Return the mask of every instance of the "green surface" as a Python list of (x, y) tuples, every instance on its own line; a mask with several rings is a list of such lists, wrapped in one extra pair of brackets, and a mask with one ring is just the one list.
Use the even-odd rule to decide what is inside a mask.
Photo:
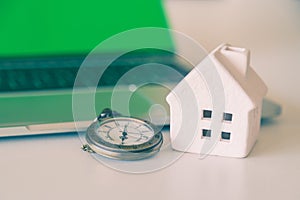
[[(82, 1), (60, 0), (45, 1), (31, 0), (26, 1), (20, 0), (0, 1), (0, 56), (4, 57), (11, 56), (54, 55), (55, 54), (74, 54), (86, 53), (93, 49), (95, 46), (105, 39), (120, 32), (139, 27), (167, 27), (167, 23), (160, 0), (149, 0), (145, 1), (137, 0), (116, 0), (112, 1), (106, 0), (88, 0)], [(115, 47), (110, 48), (115, 49)]]

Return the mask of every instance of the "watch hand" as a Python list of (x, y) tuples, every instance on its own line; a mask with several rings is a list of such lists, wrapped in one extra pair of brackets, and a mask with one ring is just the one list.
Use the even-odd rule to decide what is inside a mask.
[(142, 135), (140, 133), (130, 132), (127, 131), (126, 133), (131, 134)]
[(148, 134), (148, 136), (144, 134), (141, 133), (127, 132), (130, 136), (131, 137), (135, 137), (136, 138), (138, 137), (133, 136), (136, 135), (140, 136), (137, 138), (142, 138), (148, 139), (149, 137), (153, 137), (153, 135), (149, 136)]
[(124, 132), (121, 134), (123, 135), (118, 137), (122, 140), (122, 145), (124, 142), (124, 140), (128, 139), (127, 134), (128, 133)]
[(114, 120), (115, 126), (121, 131), (122, 131), (120, 125), (117, 121), (118, 120)]
[(122, 136), (118, 137), (122, 140), (122, 144), (123, 144), (125, 139), (128, 139), (127, 134), (128, 136), (127, 131), (127, 126), (129, 125), (125, 125), (124, 129), (122, 133)]
[(147, 140), (149, 137), (145, 135), (141, 134), (138, 136), (131, 135), (131, 133), (129, 133), (129, 137), (137, 139), (136, 141), (139, 141), (144, 138), (145, 139)]

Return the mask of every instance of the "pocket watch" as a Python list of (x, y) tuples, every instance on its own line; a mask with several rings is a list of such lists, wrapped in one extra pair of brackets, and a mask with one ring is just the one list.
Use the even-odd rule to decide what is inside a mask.
[(109, 109), (104, 109), (102, 112), (87, 129), (85, 137), (87, 144), (83, 145), (82, 148), (83, 150), (91, 153), (95, 153), (106, 157), (111, 158), (123, 160), (137, 160), (146, 158), (158, 153), (163, 142), (163, 137), (160, 129), (151, 123), (147, 121), (141, 119), (130, 117), (123, 116), (120, 114)]

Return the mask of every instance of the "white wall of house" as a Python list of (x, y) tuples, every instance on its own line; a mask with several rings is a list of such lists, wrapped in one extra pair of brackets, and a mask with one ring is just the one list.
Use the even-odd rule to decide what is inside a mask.
[[(248, 154), (256, 140), (259, 129), (261, 106), (260, 105), (262, 97), (250, 98), (247, 94), (253, 94), (253, 91), (245, 93), (244, 88), (248, 89), (252, 87), (242, 87), (237, 80), (243, 79), (243, 77), (237, 79), (236, 76), (243, 76), (241, 73), (233, 74), (228, 71), (226, 67), (234, 68), (236, 66), (224, 66), (219, 59), (212, 55), (199, 65), (185, 77), (184, 81), (179, 84), (174, 90), (174, 94), (168, 100), (171, 110), (171, 134), (172, 144), (175, 149), (185, 151), (189, 143), (185, 139), (193, 139), (192, 144), (188, 149), (189, 152), (198, 153), (208, 153), (214, 155), (218, 155), (238, 157), (243, 157)], [(232, 121), (224, 121), (222, 118), (224, 113), (232, 114)], [(212, 118), (203, 118), (203, 110), (212, 111)], [(220, 92), (217, 96), (218, 100), (213, 103), (221, 105), (213, 105), (212, 97), (214, 96), (213, 91)], [(230, 133), (230, 139), (221, 139), (222, 132)], [(203, 137), (203, 130), (207, 130), (211, 131), (211, 137)], [(184, 115), (182, 111), (187, 109), (194, 112), (194, 114)], [(214, 109), (218, 106), (223, 106), (221, 112), (216, 114)], [(216, 120), (220, 123), (212, 127), (212, 120)], [(223, 85), (216, 84), (218, 77)], [(191, 117), (197, 126), (191, 124)], [(216, 70), (217, 74), (213, 74), (212, 68)], [(191, 90), (188, 94), (186, 90)], [(195, 102), (191, 101), (195, 98)], [(187, 127), (186, 123), (190, 124)], [(186, 104), (187, 107), (182, 106)]]

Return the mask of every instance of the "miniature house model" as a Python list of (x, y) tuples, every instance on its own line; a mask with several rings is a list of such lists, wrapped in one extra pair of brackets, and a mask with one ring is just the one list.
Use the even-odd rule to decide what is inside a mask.
[(267, 91), (267, 87), (257, 74), (249, 65), (250, 53), (247, 49), (235, 47), (228, 45), (221, 45), (213, 51), (184, 78), (170, 93), (167, 97), (167, 101), (170, 107), (170, 133), (172, 148), (175, 150), (208, 155), (214, 155), (236, 157), (245, 157), (249, 154), (257, 139), (260, 127), (260, 120), (262, 108), (262, 101)]

